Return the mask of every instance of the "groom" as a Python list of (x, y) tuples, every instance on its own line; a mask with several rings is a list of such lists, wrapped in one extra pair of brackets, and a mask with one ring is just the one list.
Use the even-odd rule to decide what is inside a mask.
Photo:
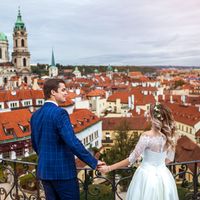
[(59, 107), (58, 104), (66, 102), (66, 93), (65, 82), (60, 79), (48, 79), (44, 84), (44, 88), (43, 88), (45, 99), (47, 99), (44, 105), (32, 115), (31, 120), (31, 137), (33, 149), (34, 149), (38, 156), (38, 161), (37, 176), (42, 182), (45, 191), (45, 195), (47, 200), (79, 200), (80, 198), (75, 161), (74, 155), (75, 155), (84, 162), (88, 164), (91, 168), (96, 169), (98, 164), (99, 165), (105, 164), (104, 163), (95, 159), (85, 148), (75, 135), (67, 111)]

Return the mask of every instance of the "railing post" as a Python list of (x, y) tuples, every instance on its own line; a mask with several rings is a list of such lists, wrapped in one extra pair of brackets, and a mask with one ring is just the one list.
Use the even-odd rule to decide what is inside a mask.
[(88, 182), (87, 173), (87, 169), (84, 169), (85, 177), (84, 186), (85, 196), (85, 200), (89, 199), (88, 198)]
[[(36, 183), (37, 195), (37, 199), (40, 200), (40, 184), (39, 186), (40, 182), (37, 177), (38, 176), (36, 175), (35, 176)], [(35, 167), (35, 171), (37, 175), (37, 166), (37, 164)]]
[(114, 200), (116, 200), (116, 186), (115, 188), (116, 183), (115, 179), (116, 171), (114, 170), (112, 174), (113, 174), (112, 188), (113, 194), (114, 194), (113, 199)]
[(195, 162), (194, 165), (194, 174), (193, 178), (194, 192), (194, 196), (193, 194), (194, 199), (197, 199), (198, 187), (198, 183), (197, 170), (197, 162)]
[(18, 182), (17, 167), (17, 163), (14, 161), (13, 160), (14, 164), (14, 186), (16, 189), (16, 195), (15, 193), (16, 197), (16, 200), (19, 200), (19, 196), (18, 187), (19, 187)]

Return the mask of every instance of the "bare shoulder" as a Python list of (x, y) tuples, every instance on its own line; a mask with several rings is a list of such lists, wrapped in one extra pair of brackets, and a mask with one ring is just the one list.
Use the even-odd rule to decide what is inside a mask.
[(150, 131), (145, 131), (143, 134), (142, 132), (142, 136), (153, 136), (151, 129)]

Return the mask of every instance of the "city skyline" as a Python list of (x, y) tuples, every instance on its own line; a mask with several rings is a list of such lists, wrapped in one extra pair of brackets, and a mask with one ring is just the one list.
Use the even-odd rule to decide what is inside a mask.
[(164, 65), (200, 66), (200, 25), (198, 21), (200, 14), (199, 6), (200, 2), (196, 0), (184, 3), (180, 0), (156, 1), (152, 2), (145, 0), (141, 1), (137, 0), (112, 0), (108, 1), (92, 0), (83, 0), (78, 2), (70, 0), (61, 1), (55, 5), (55, 1), (50, 0), (36, 1), (13, 1), (9, 0), (1, 3), (0, 24), (0, 31), (7, 35), (9, 42), (9, 52), (11, 53), (13, 44), (12, 37), (13, 29), (18, 13), (18, 5), (20, 7), (22, 18), (27, 28), (28, 36), (28, 44), (31, 55), (31, 63), (50, 63), (52, 47), (54, 50), (56, 62), (65, 65), (79, 65), (83, 64), (90, 65)]

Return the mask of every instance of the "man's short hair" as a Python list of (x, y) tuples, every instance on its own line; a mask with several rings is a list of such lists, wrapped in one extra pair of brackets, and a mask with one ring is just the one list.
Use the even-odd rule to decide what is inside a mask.
[(43, 89), (45, 99), (49, 99), (51, 96), (51, 90), (53, 90), (57, 92), (57, 91), (59, 87), (59, 83), (63, 83), (65, 84), (64, 80), (60, 79), (49, 79), (45, 81)]

